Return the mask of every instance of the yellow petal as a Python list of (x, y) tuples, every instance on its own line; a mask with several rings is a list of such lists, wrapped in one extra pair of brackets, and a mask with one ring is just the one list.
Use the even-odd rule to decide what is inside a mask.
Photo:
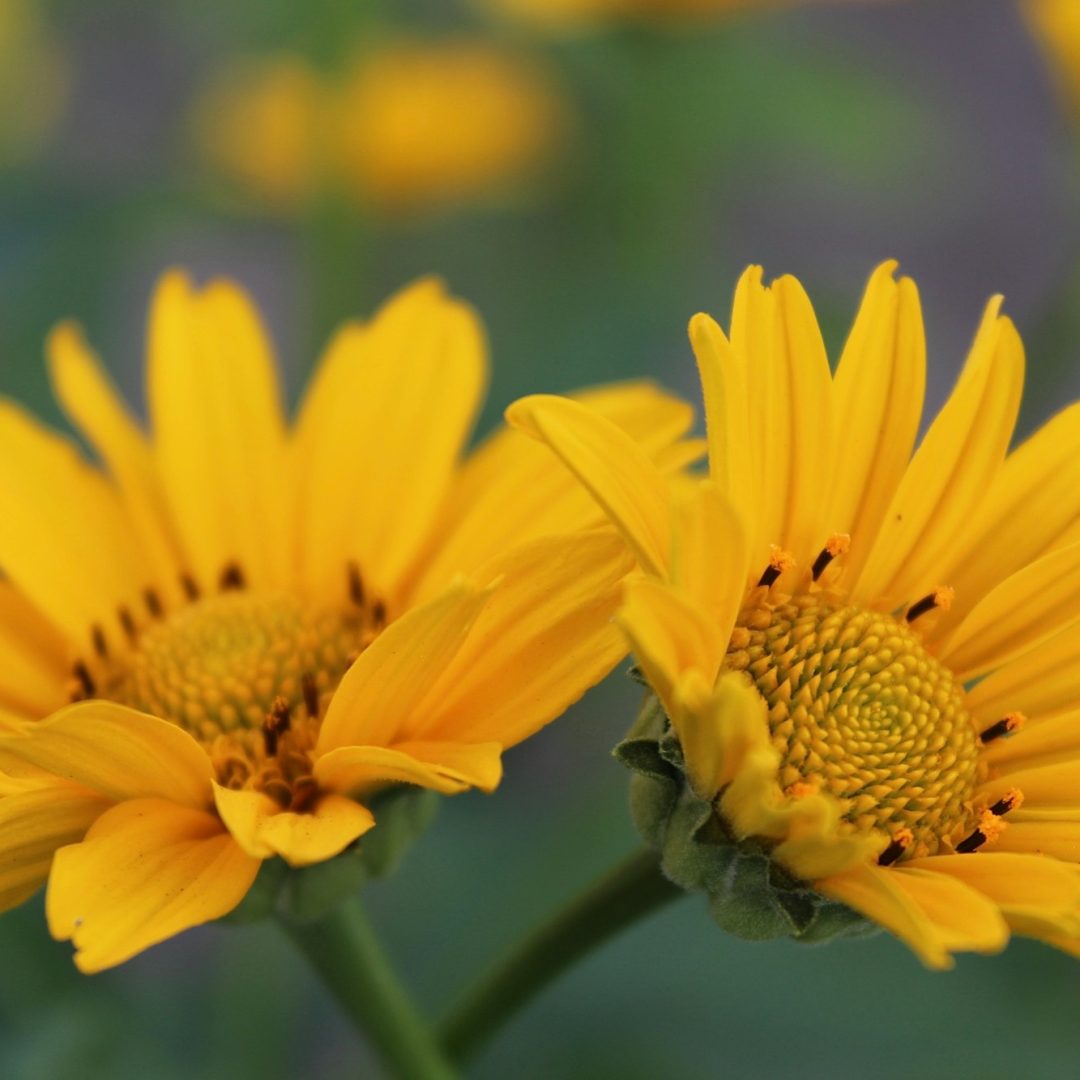
[(918, 292), (910, 278), (894, 281), (895, 261), (882, 262), (870, 278), (854, 325), (838, 364), (834, 382), (836, 436), (830, 477), (831, 503), (828, 521), (829, 530), (849, 534), (853, 541), (844, 562), (844, 576), (853, 581), (865, 561), (878, 528), (909, 461), (919, 427), (925, 387), (926, 345)]
[(989, 305), (968, 361), (954, 391), (920, 445), (886, 513), (870, 557), (853, 591), (854, 600), (908, 599), (945, 583), (937, 579), (956, 536), (963, 531), (1000, 469), (1012, 434), (1022, 389), (1024, 361), (1022, 344), (1010, 320), (998, 316), (999, 298)]
[(459, 651), (441, 668), (433, 664), (427, 670), (428, 691), (398, 738), (448, 740), (476, 743), (495, 741), (508, 749), (563, 713), (581, 695), (610, 672), (628, 650), (612, 620), (620, 599), (622, 578), (633, 566), (624, 544), (609, 527), (597, 531), (543, 538), (522, 546), (476, 570), (478, 581), (494, 583), (488, 600)]
[(978, 603), (964, 621), (934, 650), (962, 682), (970, 680), (1030, 649), (1034, 648), (1080, 618), (1080, 542), (1058, 550), (1021, 569), (1003, 581)]
[(210, 806), (212, 766), (205, 751), (189, 734), (174, 724), (107, 701), (92, 700), (69, 706), (29, 729), (26, 734), (0, 739), (0, 750), (36, 768), (112, 799), (157, 797), (192, 807)]
[(1073, 711), (1059, 716), (1027, 723), (1016, 733), (1009, 737), (995, 740), (983, 749), (982, 756), (984, 760), (1007, 770), (1026, 769), (1080, 758), (1080, 711)]
[(0, 516), (0, 565), (24, 595), (80, 648), (90, 648), (92, 623), (114, 625), (118, 604), (138, 604), (148, 573), (116, 493), (101, 474), (86, 463), (68, 441), (50, 433), (12, 403), (0, 402), (0, 496), (5, 510)]
[(470, 307), (446, 296), (437, 282), (423, 281), (392, 298), (369, 326), (343, 326), (329, 346), (300, 411), (295, 438), (302, 579), (309, 593), (328, 600), (342, 596), (346, 562), (355, 558), (378, 593), (390, 593), (427, 538), (476, 415), (487, 380), (487, 348), (481, 323)]
[(46, 881), (55, 850), (81, 839), (94, 820), (111, 805), (108, 800), (85, 789), (70, 785), (54, 785), (0, 798), (0, 911), (5, 911), (23, 902)]
[(238, 845), (250, 856), (261, 859), (280, 855), (292, 866), (305, 866), (332, 858), (375, 825), (375, 819), (368, 809), (353, 800), (329, 793), (320, 796), (308, 812), (285, 811), (276, 801), (262, 793), (248, 790), (234, 791), (214, 783), (214, 797), (219, 814)]
[(1019, 788), (1023, 794), (1026, 809), (1043, 804), (1075, 808), (1080, 815), (1080, 759), (1041, 767), (1008, 771), (982, 785), (979, 790), (980, 796), (991, 803), (1010, 789)]
[(673, 495), (671, 577), (674, 584), (703, 607), (715, 624), (718, 637), (726, 645), (745, 595), (749, 569), (749, 555), (743, 523), (732, 505), (711, 482), (698, 481), (689, 488), (675, 487)]
[(922, 867), (951, 877), (974, 889), (997, 905), (1012, 928), (1018, 932), (1034, 936), (1058, 933), (1080, 933), (1080, 877), (1073, 868), (1041, 855), (993, 851), (979, 854), (975, 859), (965, 855), (945, 855), (911, 861), (908, 865), (914, 868)]
[(1009, 826), (995, 842), (993, 854), (1008, 852), (1041, 855), (1074, 863), (1080, 863), (1080, 811), (1076, 811), (1076, 820), (1054, 821), (1015, 821), (1010, 815)]
[(390, 783), (406, 783), (428, 788), (446, 795), (456, 794), (473, 786), (491, 792), (501, 780), (501, 745), (497, 743), (473, 744), (425, 742), (403, 742), (394, 747), (354, 746), (338, 748), (319, 758), (315, 765), (315, 776), (325, 788), (360, 798)]
[(1004, 921), (994, 907), (973, 890), (943, 875), (862, 864), (839, 875), (815, 882), (815, 887), (825, 894), (841, 901), (884, 927), (907, 944), (928, 967), (942, 969), (952, 967), (951, 950), (996, 951), (1005, 945), (1008, 934)]
[(803, 566), (812, 561), (833, 529), (825, 523), (824, 511), (832, 480), (831, 474), (833, 442), (831, 373), (824, 345), (812, 305), (802, 286), (793, 276), (783, 276), (774, 283), (778, 323), (774, 343), (776, 365), (786, 369), (786, 375), (778, 374), (778, 392), (788, 394), (790, 402), (791, 441), (786, 490), (786, 509), (783, 532), (776, 542), (792, 553)]
[(681, 592), (661, 582), (642, 579), (628, 582), (625, 591), (625, 600), (618, 617), (635, 657), (651, 687), (657, 692), (669, 716), (674, 716), (677, 706), (675, 687), (689, 674), (696, 673), (707, 688), (712, 687), (724, 657), (727, 641), (719, 635), (718, 627), (701, 608), (694, 604)]
[(738, 775), (748, 754), (768, 749), (769, 741), (765, 703), (743, 676), (732, 673), (722, 676), (714, 687), (694, 671), (680, 679), (672, 694), (673, 704), (669, 714), (677, 733), (694, 789), (703, 798), (710, 799)]
[(333, 695), (319, 734), (317, 753), (324, 754), (338, 747), (373, 744), (383, 746), (398, 740), (398, 732), (415, 719), (417, 709), (437, 674), (441, 673), (460, 648), (491, 593), (462, 582), (451, 587), (446, 592), (391, 623), (350, 667)]
[(54, 711), (68, 702), (66, 688), (70, 675), (68, 660), (68, 647), (63, 637), (9, 581), (0, 581), (0, 704), (13, 711), (36, 719)]
[(67, 415), (95, 448), (120, 489), (140, 548), (144, 553), (154, 586), (165, 601), (178, 600), (180, 557), (173, 528), (169, 522), (151, 450), (140, 427), (118, 395), (97, 357), (88, 347), (79, 328), (74, 323), (62, 323), (53, 330), (47, 341), (47, 355), (54, 392)]
[(289, 502), (285, 485), (284, 424), (275, 369), (266, 335), (249, 300), (236, 286), (218, 281), (196, 292), (182, 274), (172, 272), (161, 280), (150, 309), (148, 395), (155, 437), (156, 456), (168, 502), (194, 572), (205, 588), (215, 587), (225, 565), (238, 562), (248, 582), (264, 587), (289, 585), (287, 566)]
[(1073, 624), (1036, 649), (1004, 665), (978, 683), (967, 695), (968, 707), (980, 730), (988, 726), (1011, 711), (1021, 711), (1031, 720), (1050, 716), (1074, 709), (1080, 699), (1080, 625)]
[(1064, 410), (1008, 456), (997, 479), (990, 488), (969, 525), (957, 539), (950, 565), (942, 576), (956, 591), (956, 601), (938, 626), (942, 630), (958, 625), (975, 604), (1000, 582), (1061, 544), (1080, 520), (1080, 403)]
[(669, 551), (668, 489), (664, 477), (639, 445), (624, 430), (579, 403), (548, 395), (536, 395), (517, 400), (505, 413), (509, 424), (547, 444), (597, 501), (614, 525), (618, 528), (645, 569), (660, 577), (666, 576)]
[(228, 914), (244, 897), (258, 872), (259, 861), (243, 853), (214, 814), (176, 805), (165, 800), (148, 798), (126, 801), (100, 816), (82, 842), (60, 849), (56, 854), (45, 901), (50, 931), (59, 940), (71, 939), (76, 949), (75, 961), (79, 969), (90, 974), (118, 964), (149, 947), (190, 928)]
[[(424, 599), (445, 586), (456, 573), (471, 573), (480, 565), (519, 544), (545, 536), (561, 534), (602, 522), (603, 514), (593, 498), (547, 447), (511, 428), (501, 427), (468, 459), (455, 480), (431, 543), (416, 561), (420, 578), (415, 594)], [(702, 454), (699, 441), (682, 439), (693, 420), (693, 408), (647, 382), (631, 382), (589, 390), (571, 396), (624, 430), (666, 472), (680, 470)]]
[(752, 458), (745, 368), (718, 324), (709, 316), (699, 313), (690, 322), (690, 338), (697, 362), (704, 397), (711, 477), (746, 519), (753, 532), (748, 539), (755, 554), (760, 556), (768, 542), (756, 534), (757, 516), (753, 511), (753, 501), (757, 492), (758, 463)]

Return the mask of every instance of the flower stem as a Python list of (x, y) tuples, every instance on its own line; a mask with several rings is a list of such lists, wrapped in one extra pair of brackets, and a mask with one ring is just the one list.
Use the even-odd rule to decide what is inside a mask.
[(526, 937), (473, 984), (439, 1026), (440, 1039), (446, 1055), (458, 1065), (469, 1060), (519, 1009), (576, 961), (627, 926), (685, 893), (663, 877), (656, 853), (645, 848), (625, 860), (549, 920)]
[(427, 1026), (394, 973), (361, 906), (355, 897), (316, 921), (304, 922), (283, 917), (282, 925), (327, 985), (356, 1028), (374, 1044), (391, 1074), (404, 1080), (453, 1080), (458, 1074), (442, 1055)]

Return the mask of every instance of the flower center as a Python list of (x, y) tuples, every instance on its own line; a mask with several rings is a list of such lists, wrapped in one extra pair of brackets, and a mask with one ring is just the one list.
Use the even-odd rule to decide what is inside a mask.
[(285, 593), (246, 592), (235, 586), (219, 594), (202, 597), (132, 634), (131, 649), (119, 655), (105, 654), (105, 670), (99, 672), (94, 693), (170, 721), (184, 728), (208, 749), (219, 782), (228, 787), (262, 790), (286, 804), (300, 809), (316, 789), (310, 772), (311, 756), (326, 703), (354, 659), (378, 635), (384, 616), (378, 604), (375, 615), (363, 604), (324, 610), (311, 610)]
[(980, 778), (979, 739), (965, 706), (963, 690), (949, 670), (927, 652), (916, 632), (893, 616), (850, 605), (827, 593), (772, 597), (759, 592), (742, 609), (727, 652), (727, 667), (746, 672), (767, 702), (770, 733), (781, 760), (779, 785), (792, 794), (808, 789), (826, 791), (840, 801), (845, 825), (860, 832), (878, 829), (891, 836), (910, 832), (908, 855), (935, 854), (944, 840), (953, 844), (970, 832), (977, 818), (971, 804)]

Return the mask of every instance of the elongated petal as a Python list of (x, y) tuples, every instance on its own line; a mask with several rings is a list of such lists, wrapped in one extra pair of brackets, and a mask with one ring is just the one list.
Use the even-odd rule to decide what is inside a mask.
[(981, 730), (1011, 711), (1022, 711), (1030, 720), (1046, 717), (1072, 710), (1080, 699), (1080, 625), (1073, 624), (1042, 645), (1006, 664), (978, 683), (967, 695), (968, 707)]
[(775, 339), (776, 363), (786, 368), (785, 381), (790, 402), (791, 445), (783, 534), (776, 540), (804, 566), (813, 559), (832, 530), (825, 522), (826, 499), (830, 489), (833, 439), (831, 374), (827, 356), (814, 310), (801, 284), (790, 275), (777, 280), (772, 288), (776, 296), (778, 326)]
[[(458, 573), (471, 573), (478, 567), (518, 544), (602, 522), (602, 510), (573, 474), (543, 445), (512, 428), (502, 427), (471, 455), (456, 477), (429, 547), (419, 556), (416, 595), (425, 599), (443, 587)], [(665, 473), (685, 467), (704, 453), (699, 441), (682, 438), (694, 420), (692, 407), (647, 382), (629, 382), (570, 395), (624, 430)]]
[(96, 818), (112, 804), (104, 797), (72, 785), (53, 785), (0, 798), (0, 911), (5, 911), (23, 902), (46, 881), (55, 850), (81, 839)]
[(548, 445), (593, 496), (612, 522), (618, 528), (645, 569), (658, 576), (666, 576), (670, 549), (667, 486), (663, 476), (638, 444), (621, 428), (576, 402), (547, 395), (536, 395), (516, 401), (506, 412), (507, 422)]
[(163, 277), (152, 303), (149, 333), (148, 397), (155, 438), (156, 457), (170, 507), (193, 571), (206, 588), (215, 586), (224, 566), (238, 562), (248, 581), (261, 586), (286, 586), (288, 497), (284, 482), (284, 423), (275, 368), (265, 333), (246, 295), (229, 283), (215, 282), (196, 293), (183, 276), (174, 272)]
[(918, 292), (911, 279), (893, 280), (897, 264), (891, 260), (880, 265), (870, 278), (856, 319), (838, 365), (834, 382), (836, 433), (833, 464), (829, 472), (832, 500), (828, 520), (829, 529), (851, 535), (851, 551), (845, 558), (845, 576), (853, 581), (869, 554), (873, 539), (910, 459), (920, 423), (926, 379), (926, 343)]
[(907, 944), (928, 967), (942, 969), (952, 967), (951, 950), (997, 951), (1005, 945), (1008, 935), (1006, 924), (995, 907), (974, 890), (943, 875), (863, 864), (836, 876), (817, 881), (814, 886), (824, 893), (847, 904), (886, 928)]
[(328, 789), (359, 797), (392, 783), (415, 784), (450, 796), (472, 787), (491, 792), (501, 780), (501, 745), (497, 743), (476, 744), (421, 742), (405, 742), (393, 747), (353, 746), (336, 749), (318, 759), (315, 768), (316, 779)]
[(658, 694), (669, 716), (675, 717), (678, 707), (675, 690), (686, 676), (696, 672), (705, 687), (712, 688), (725, 653), (727, 639), (720, 636), (717, 626), (701, 608), (689, 601), (685, 594), (664, 583), (645, 578), (627, 583), (624, 603), (617, 618), (626, 635), (635, 657), (650, 685)]
[(986, 782), (980, 789), (980, 795), (989, 802), (993, 802), (1011, 788), (1019, 788), (1023, 794), (1026, 808), (1042, 804), (1075, 808), (1080, 814), (1080, 759), (1062, 763), (1027, 769), (1007, 770), (1001, 775)]
[(978, 601), (1005, 579), (1062, 544), (1080, 521), (1080, 403), (1065, 409), (1008, 456), (997, 479), (986, 493), (972, 521), (956, 540), (949, 565), (942, 576), (956, 591), (955, 603), (938, 625), (942, 632), (958, 625)]
[(34, 767), (115, 800), (148, 797), (168, 799), (185, 806), (202, 808), (210, 805), (212, 768), (206, 753), (192, 737), (176, 725), (110, 702), (94, 700), (71, 705), (29, 729), (25, 734), (0, 740), (0, 750)]
[(995, 853), (1006, 852), (1040, 855), (1073, 863), (1080, 863), (1080, 811), (1077, 811), (1075, 820), (1053, 821), (1010, 821), (1009, 826), (995, 842)]
[(157, 943), (190, 928), (228, 914), (244, 897), (256, 876), (260, 862), (243, 853), (215, 815), (157, 799), (135, 799), (116, 806), (99, 818), (82, 842), (60, 849), (56, 855), (45, 900), (50, 931), (57, 939), (73, 941), (78, 969), (88, 973), (114, 966)]
[(478, 615), (487, 602), (491, 593), (460, 582), (437, 598), (413, 610), (391, 624), (361, 655), (347, 672), (331, 700), (319, 734), (318, 753), (323, 755), (340, 746), (387, 745), (398, 740), (398, 732), (412, 721), (434, 678), (446, 667), (462, 645)]
[(1080, 542), (1057, 550), (1020, 570), (994, 588), (935, 650), (960, 680), (969, 680), (1042, 643), (1064, 628), (1080, 619)]
[(677, 732), (694, 788), (703, 798), (711, 798), (738, 775), (748, 754), (752, 751), (766, 749), (769, 741), (765, 703), (742, 675), (732, 673), (722, 677), (715, 687), (693, 671), (682, 677), (673, 689), (670, 716)]
[(179, 575), (182, 566), (174, 529), (168, 517), (151, 449), (141, 429), (115, 390), (99, 360), (88, 347), (79, 328), (71, 323), (62, 323), (53, 330), (47, 341), (49, 369), (55, 394), (68, 416), (95, 448), (120, 489), (140, 548), (145, 554), (153, 585), (165, 601), (178, 599)]
[(80, 649), (90, 647), (92, 623), (115, 623), (117, 604), (137, 604), (148, 576), (142, 556), (134, 542), (115, 489), (84, 461), (69, 442), (49, 432), (12, 403), (0, 402), (0, 499), (5, 510), (0, 515), (0, 564), (22, 593)]
[(66, 686), (70, 674), (68, 666), (68, 647), (63, 637), (9, 581), (0, 581), (0, 704), (17, 713), (35, 718), (44, 716), (67, 703)]
[(1059, 933), (1080, 934), (1080, 876), (1074, 868), (1042, 855), (992, 851), (973, 859), (963, 855), (947, 855), (912, 861), (909, 865), (914, 868), (922, 867), (951, 877), (978, 891), (999, 907), (1009, 924), (1018, 932), (1036, 936)]
[(320, 796), (310, 810), (302, 812), (285, 811), (276, 801), (262, 793), (248, 790), (236, 791), (214, 784), (214, 794), (217, 810), (236, 842), (249, 856), (261, 859), (280, 854), (291, 866), (303, 866), (331, 859), (375, 825), (375, 818), (368, 809), (353, 800), (332, 794)]
[(333, 339), (300, 411), (295, 439), (302, 580), (309, 593), (327, 600), (341, 596), (345, 563), (355, 558), (378, 592), (391, 593), (427, 537), (449, 485), (460, 452), (471, 429), (487, 380), (487, 351), (482, 325), (470, 307), (446, 296), (438, 282), (424, 280), (392, 298), (369, 326), (347, 325)]
[(1024, 366), (1023, 347), (1012, 323), (998, 314), (1000, 300), (993, 301), (988, 308), (969, 359), (951, 397), (930, 428), (908, 468), (887, 511), (871, 555), (854, 589), (854, 600), (894, 598), (900, 603), (944, 583), (936, 579), (948, 557), (948, 549), (968, 522), (1001, 467), (1013, 431), (1021, 393)]
[(560, 715), (589, 688), (604, 678), (628, 650), (612, 619), (619, 602), (622, 579), (633, 563), (620, 538), (608, 526), (598, 531), (537, 540), (496, 559), (477, 571), (480, 582), (493, 582), (491, 593), (461, 649), (441, 670), (433, 666), (428, 671), (430, 690), (400, 732), (409, 739), (458, 740), (471, 743), (496, 742), (511, 747)]
[(1006, 770), (1026, 769), (1049, 764), (1062, 763), (1080, 758), (1080, 711), (1073, 711), (1062, 715), (1025, 724), (1021, 730), (1012, 736), (992, 741), (983, 751), (983, 759)]

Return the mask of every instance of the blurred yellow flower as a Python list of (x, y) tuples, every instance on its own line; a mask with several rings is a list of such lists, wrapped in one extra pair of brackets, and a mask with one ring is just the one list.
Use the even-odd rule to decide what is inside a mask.
[(7, 162), (34, 153), (56, 124), (66, 96), (67, 72), (59, 50), (50, 39), (36, 4), (28, 0), (0, 0), (0, 146)]
[(1036, 39), (1040, 44), (1070, 106), (1080, 110), (1080, 5), (1073, 0), (1021, 0), (1021, 7)]
[(361, 203), (389, 212), (414, 211), (488, 197), (532, 180), (552, 156), (565, 133), (568, 110), (551, 77), (530, 60), (484, 43), (458, 39), (436, 42), (393, 40), (358, 58), (337, 80), (320, 76), (298, 58), (286, 57), (237, 65), (210, 85), (197, 110), (197, 134), (207, 162), (265, 200), (282, 208), (294, 207), (327, 187), (343, 191)]
[(912, 456), (921, 418), (925, 377), (925, 344), (917, 288), (888, 262), (875, 272), (834, 376), (809, 299), (791, 276), (766, 286), (756, 266), (744, 273), (736, 293), (729, 334), (703, 314), (690, 327), (705, 397), (711, 479), (670, 484), (623, 433), (579, 403), (548, 397), (524, 398), (508, 411), (510, 421), (548, 444), (597, 499), (626, 538), (648, 576), (629, 583), (619, 620), (680, 744), (689, 791), (709, 805), (724, 836), (766, 855), (804, 888), (842, 902), (898, 935), (931, 967), (947, 967), (955, 950), (997, 951), (1013, 932), (1038, 937), (1080, 956), (1080, 406), (1073, 405), (1009, 454), (1024, 379), (1023, 345), (996, 298), (989, 304), (957, 386)]
[[(330, 859), (377, 824), (367, 801), (388, 784), (409, 783), (447, 794), (499, 784), (502, 752), (554, 719), (626, 651), (611, 621), (629, 559), (592, 504), (544, 450), (516, 432), (502, 430), (458, 466), (487, 380), (486, 349), (478, 317), (433, 281), (421, 281), (388, 302), (371, 322), (346, 324), (332, 340), (290, 430), (285, 423), (270, 349), (256, 312), (240, 289), (224, 281), (197, 290), (180, 273), (169, 273), (156, 291), (150, 316), (148, 390), (151, 437), (134, 421), (75, 327), (61, 324), (48, 340), (51, 374), (60, 403), (100, 456), (100, 469), (9, 401), (0, 403), (0, 564), (0, 908), (19, 904), (48, 878), (47, 915), (54, 936), (73, 940), (83, 971), (105, 969), (186, 928), (226, 914), (245, 896), (263, 859), (280, 856), (296, 867)], [(693, 412), (645, 383), (595, 390), (585, 398), (673, 468), (694, 445), (680, 442)]]

